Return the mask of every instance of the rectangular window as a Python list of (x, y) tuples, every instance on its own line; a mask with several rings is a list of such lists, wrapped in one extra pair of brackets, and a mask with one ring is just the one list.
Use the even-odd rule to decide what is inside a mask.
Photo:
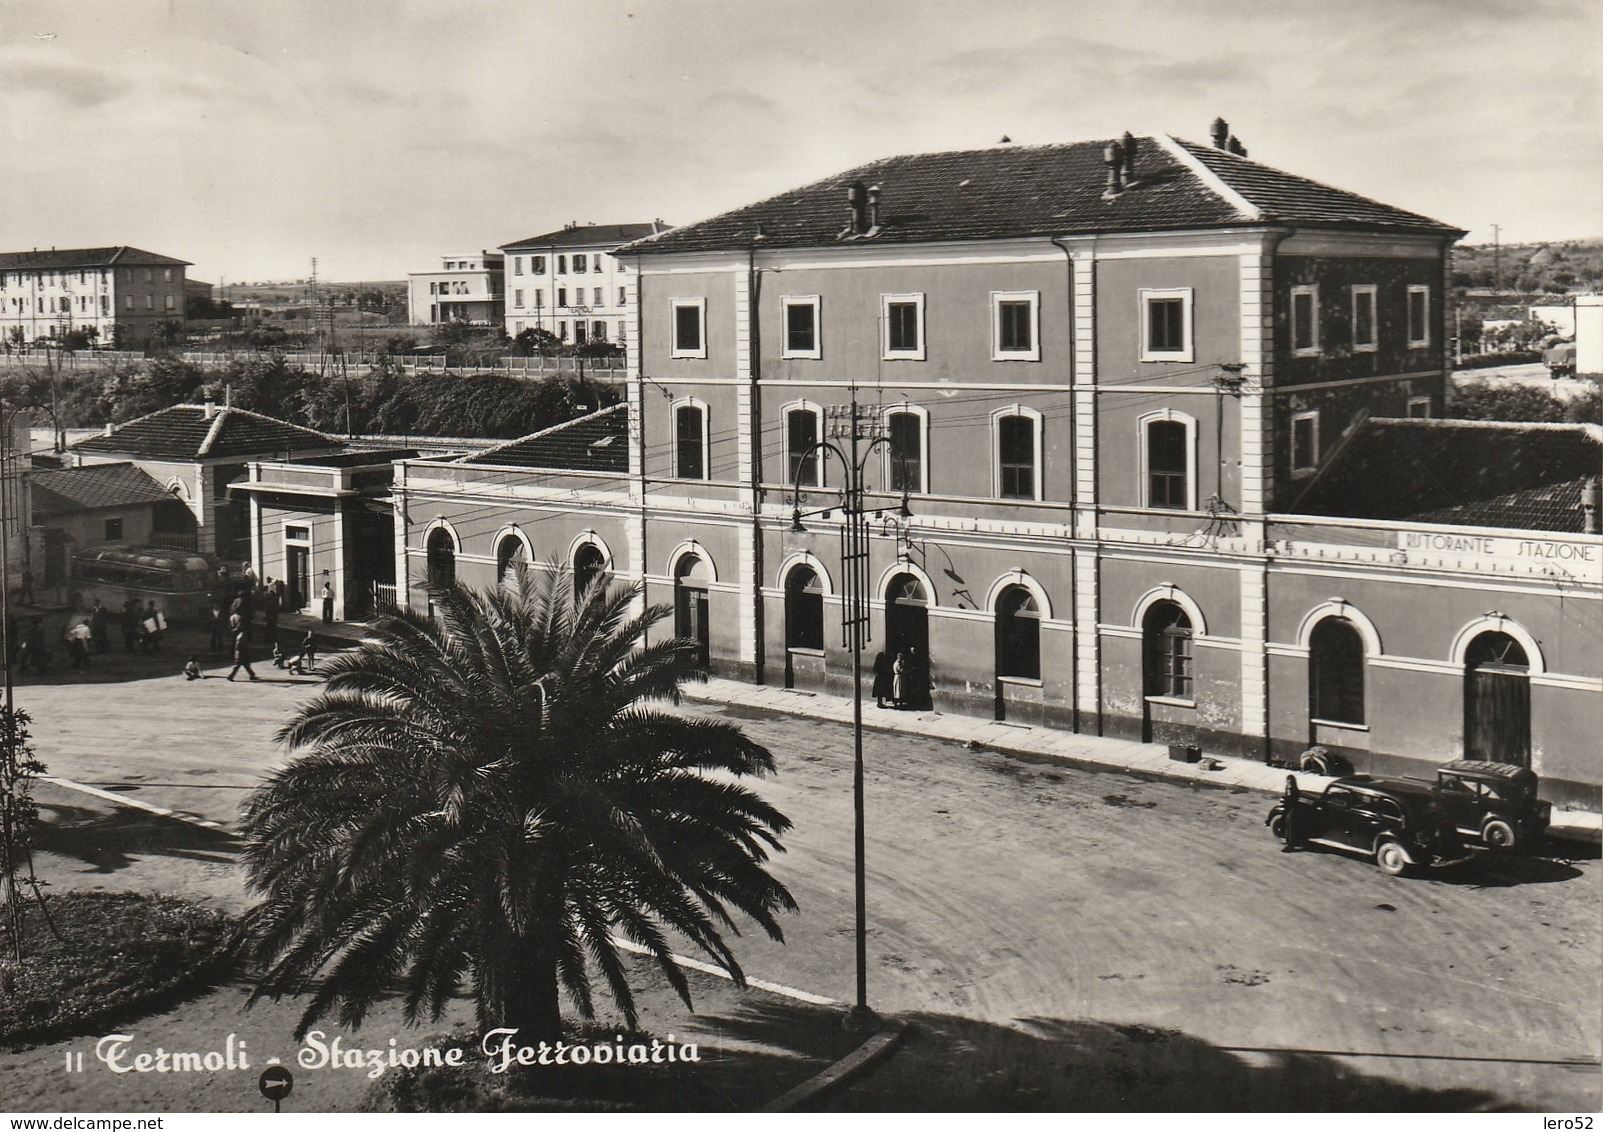
[(707, 357), (704, 330), (705, 299), (672, 299), (672, 329), (671, 358), (703, 358)]
[(1430, 343), (1429, 310), (1430, 288), (1424, 285), (1410, 285), (1407, 290), (1407, 343), (1410, 348), (1428, 347)]
[(1433, 404), (1431, 397), (1422, 397), (1410, 398), (1407, 403), (1407, 417), (1418, 419), (1428, 419), (1432, 417)]
[(806, 487), (819, 486), (822, 450), (809, 451), (819, 438), (819, 414), (814, 408), (801, 407), (789, 409), (786, 413), (787, 461), (788, 482)]
[(567, 274), (567, 259), (566, 255), (558, 255), (556, 258), (556, 274)]
[(603, 321), (597, 320), (592, 322), (591, 329), (591, 336), (593, 341), (605, 341), (607, 336), (606, 325)]
[(895, 359), (922, 360), (925, 354), (924, 294), (882, 294), (883, 356), (886, 360)]
[(533, 293), (533, 306), (536, 311), (543, 309), (543, 289), (536, 289)]
[(557, 324), (558, 328), (557, 335), (560, 340), (566, 341), (568, 337), (568, 324), (566, 320), (559, 320)]
[(568, 292), (566, 287), (558, 287), (556, 292), (557, 296), (557, 306), (566, 308), (568, 304)]
[(123, 520), (120, 516), (116, 518), (109, 518), (104, 521), (104, 541), (120, 541), (123, 537)]
[(109, 314), (111, 310), (110, 301), (110, 297), (103, 294), (100, 298), (100, 310), (102, 314)]
[(513, 259), (514, 274), (519, 276), (523, 275), (523, 260), (521, 256), (518, 256)]
[(587, 326), (583, 320), (576, 320), (574, 323), (574, 341), (576, 345), (585, 345), (588, 339)]
[(618, 320), (617, 325), (617, 334), (616, 341), (621, 345), (625, 343), (627, 339), (626, 334), (627, 323), (623, 320)]
[(706, 479), (705, 443), (706, 416), (704, 407), (687, 404), (679, 406), (676, 411), (675, 475), (682, 479)]
[(514, 289), (514, 306), (521, 309), (524, 305), (524, 291), (521, 289)]
[(603, 288), (597, 287), (593, 289), (593, 306), (599, 307), (604, 305)]
[(1192, 341), (1192, 317), (1193, 291), (1189, 288), (1144, 289), (1140, 292), (1141, 306), (1141, 361), (1173, 361), (1188, 362), (1194, 360)]
[(818, 317), (819, 305), (819, 296), (785, 296), (781, 298), (784, 321), (784, 347), (781, 357), (792, 358), (816, 359), (821, 357)]
[(999, 495), (1004, 498), (1037, 499), (1036, 452), (1036, 423), (1034, 418), (1017, 414), (1000, 417), (998, 421)]
[(1040, 355), (1038, 335), (1038, 292), (992, 292), (993, 360), (1039, 360)]
[(1319, 411), (1310, 411), (1293, 415), (1291, 422), (1291, 470), (1293, 475), (1306, 475), (1317, 469), (1319, 458)]
[(1356, 352), (1377, 350), (1376, 317), (1376, 287), (1372, 285), (1357, 285), (1352, 288), (1352, 349)]
[(145, 294), (145, 306), (147, 310), (154, 310), (154, 296), (150, 294)]
[(617, 293), (617, 305), (622, 307), (627, 305), (627, 291), (625, 287), (619, 286)]
[(573, 257), (573, 273), (585, 273), (587, 270), (587, 260), (585, 255), (580, 254)]
[(1296, 356), (1315, 356), (1319, 354), (1317, 286), (1309, 285), (1293, 287), (1291, 293), (1292, 350)]
[(532, 256), (530, 259), (531, 273), (537, 275), (541, 275), (545, 274), (546, 266), (546, 256)]
[(171, 311), (175, 310), (175, 297), (172, 295), (168, 295), (164, 297), (164, 310)]

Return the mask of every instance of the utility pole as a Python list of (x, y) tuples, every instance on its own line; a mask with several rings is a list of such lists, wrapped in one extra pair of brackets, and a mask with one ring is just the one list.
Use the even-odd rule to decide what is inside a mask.
[(1494, 267), (1493, 294), (1494, 298), (1501, 294), (1501, 269), (1500, 236), (1501, 226), (1493, 223), (1491, 227), (1494, 238)]

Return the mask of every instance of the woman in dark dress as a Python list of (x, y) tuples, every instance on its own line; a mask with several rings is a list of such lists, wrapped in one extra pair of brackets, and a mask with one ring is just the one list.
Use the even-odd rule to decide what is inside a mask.
[(892, 661), (886, 652), (882, 651), (875, 656), (872, 667), (873, 675), (872, 692), (876, 700), (876, 706), (883, 709), (887, 706), (886, 701), (894, 695), (894, 675)]

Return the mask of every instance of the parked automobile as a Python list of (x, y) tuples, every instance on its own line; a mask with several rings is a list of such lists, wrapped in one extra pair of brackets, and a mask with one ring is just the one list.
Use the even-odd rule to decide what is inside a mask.
[(1552, 378), (1574, 377), (1576, 368), (1576, 344), (1572, 343), (1560, 343), (1549, 348), (1544, 353), (1543, 358)]
[(1539, 840), (1551, 820), (1551, 804), (1537, 799), (1538, 777), (1531, 769), (1504, 763), (1475, 760), (1458, 760), (1439, 767), (1435, 787), (1440, 815), (1462, 836), (1493, 850), (1526, 849)]
[(1464, 857), (1455, 828), (1441, 820), (1437, 786), (1423, 781), (1382, 779), (1364, 775), (1350, 775), (1332, 781), (1320, 792), (1301, 791), (1289, 775), (1285, 793), (1266, 818), (1266, 826), (1290, 847), (1319, 846), (1370, 858), (1387, 875), (1399, 875), (1414, 867), (1444, 863)]

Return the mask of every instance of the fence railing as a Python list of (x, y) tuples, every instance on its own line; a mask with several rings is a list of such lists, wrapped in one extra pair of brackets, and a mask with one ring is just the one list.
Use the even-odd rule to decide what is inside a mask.
[(373, 582), (372, 587), (372, 613), (376, 615), (389, 614), (397, 611), (397, 586), (392, 583)]
[(193, 532), (152, 532), (148, 541), (148, 545), (169, 549), (185, 550), (194, 553), (198, 553), (198, 535)]

